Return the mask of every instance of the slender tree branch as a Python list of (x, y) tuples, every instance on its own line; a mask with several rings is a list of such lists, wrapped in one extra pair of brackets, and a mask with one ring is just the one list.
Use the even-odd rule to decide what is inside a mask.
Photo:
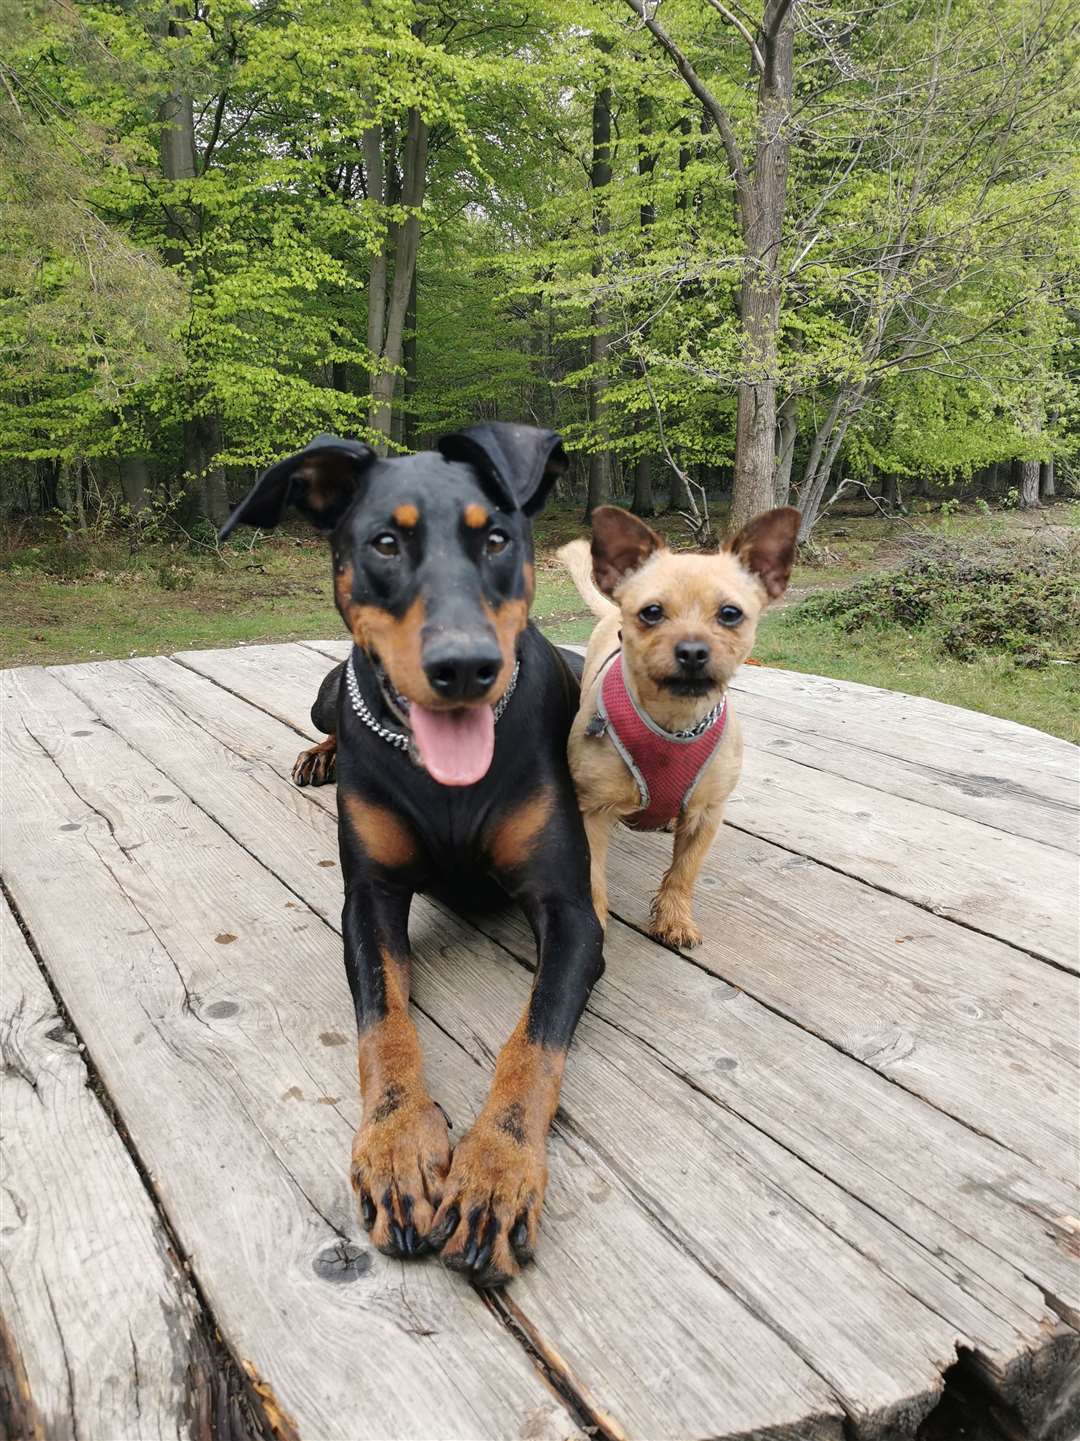
[(656, 0), (625, 0), (628, 5), (670, 57), (684, 81), (716, 125), (722, 139), (739, 199), (740, 210), (745, 217), (751, 213), (752, 188), (731, 122), (726, 112), (702, 81), (686, 56), (655, 18)]
[(752, 33), (744, 23), (719, 0), (707, 0), (708, 4), (713, 8), (738, 31), (749, 47), (754, 64), (759, 73), (763, 73), (765, 69), (765, 59)]

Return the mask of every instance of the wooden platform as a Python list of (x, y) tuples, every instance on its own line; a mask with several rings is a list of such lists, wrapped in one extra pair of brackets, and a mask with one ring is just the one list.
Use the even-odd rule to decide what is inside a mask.
[[(746, 771), (697, 895), (706, 942), (689, 960), (652, 944), (642, 931), (669, 843), (625, 833), (614, 848), (608, 968), (579, 1030), (555, 1127), (539, 1262), (504, 1295), (483, 1297), (434, 1261), (391, 1263), (371, 1250), (353, 1212), (346, 1165), (358, 1108), (351, 1010), (340, 958), (340, 890), (333, 789), (298, 792), (287, 779), (318, 683), (342, 645), (271, 646), (1, 674), (3, 693), (3, 933), (0, 1433), (97, 1441), (187, 1435), (359, 1438), (757, 1438), (761, 1441), (1001, 1435), (1070, 1438), (1080, 1430), (1080, 1267), (1076, 749), (1032, 730), (914, 698), (779, 671), (744, 669), (735, 699), (748, 739)], [(469, 922), (422, 900), (415, 906), (416, 1006), (432, 1090), (462, 1135), (529, 987), (533, 943), (515, 914)]]

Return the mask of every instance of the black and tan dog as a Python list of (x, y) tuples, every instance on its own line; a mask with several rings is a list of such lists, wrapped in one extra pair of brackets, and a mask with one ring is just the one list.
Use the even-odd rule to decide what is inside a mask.
[[(527, 620), (534, 589), (530, 518), (567, 462), (557, 435), (528, 427), (490, 423), (443, 438), (437, 451), (385, 460), (360, 443), (325, 435), (267, 472), (226, 524), (273, 527), (292, 504), (330, 538), (337, 606), (356, 643), (348, 660), (325, 679), (311, 715), (328, 740), (299, 757), (293, 774), (300, 784), (337, 779), (340, 849), (345, 885), (343, 922), (345, 963), (358, 1025), (362, 1122), (354, 1141), (351, 1173), (363, 1220), (378, 1248), (390, 1255), (411, 1256), (430, 1248), (481, 1284), (502, 1284), (533, 1254), (546, 1182), (546, 1137), (558, 1100), (567, 1049), (589, 993), (602, 970), (602, 933), (590, 899), (588, 847), (566, 759), (567, 738), (578, 704), (578, 684), (566, 661)], [(538, 962), (529, 1003), (497, 1062), (489, 1098), (467, 1135), (451, 1150), (444, 1116), (427, 1091), (417, 1033), (409, 1016), (410, 954), (407, 926), (412, 894), (438, 882), (460, 885), (491, 879), (522, 905), (537, 938)]]

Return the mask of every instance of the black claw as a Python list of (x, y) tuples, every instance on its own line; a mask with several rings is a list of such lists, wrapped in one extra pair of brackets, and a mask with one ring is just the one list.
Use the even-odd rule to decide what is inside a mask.
[(416, 1228), (414, 1224), (410, 1223), (405, 1227), (404, 1234), (404, 1240), (406, 1253), (410, 1255), (419, 1255), (422, 1249), (422, 1243)]
[(370, 1231), (374, 1224), (376, 1217), (376, 1209), (374, 1204), (370, 1197), (367, 1193), (363, 1193), (361, 1197), (361, 1213), (364, 1226), (366, 1230)]
[(429, 1236), (430, 1244), (436, 1249), (441, 1249), (457, 1229), (460, 1221), (460, 1211), (458, 1206), (452, 1205), (437, 1228), (433, 1229)]
[(529, 1241), (527, 1222), (524, 1218), (520, 1218), (509, 1235), (510, 1244), (516, 1258), (520, 1264), (525, 1265), (533, 1260), (534, 1253)]
[(395, 1222), (390, 1222), (390, 1232), (395, 1251), (399, 1254), (406, 1254), (406, 1246), (404, 1233), (400, 1225)]

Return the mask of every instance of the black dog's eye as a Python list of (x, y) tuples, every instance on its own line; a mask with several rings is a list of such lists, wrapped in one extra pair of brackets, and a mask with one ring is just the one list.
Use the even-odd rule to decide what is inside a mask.
[(639, 620), (647, 626), (654, 626), (662, 620), (664, 612), (662, 606), (657, 603), (652, 603), (644, 607), (639, 611), (638, 616)]
[(486, 550), (489, 555), (497, 555), (503, 552), (509, 544), (509, 537), (503, 530), (493, 529), (488, 532), (486, 543)]
[(397, 539), (391, 532), (383, 532), (374, 537), (371, 544), (379, 555), (385, 557), (394, 557), (400, 554), (400, 547)]
[(739, 607), (733, 604), (725, 604), (719, 608), (718, 619), (722, 625), (732, 627), (738, 625), (743, 618), (744, 613)]

